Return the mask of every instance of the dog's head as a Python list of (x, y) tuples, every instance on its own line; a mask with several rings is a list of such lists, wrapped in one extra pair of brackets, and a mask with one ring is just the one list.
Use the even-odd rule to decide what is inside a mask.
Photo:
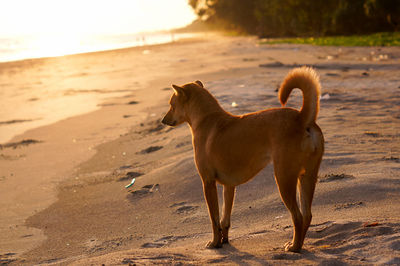
[(171, 97), (169, 102), (170, 106), (169, 110), (162, 120), (162, 123), (171, 126), (177, 126), (183, 123), (188, 121), (185, 107), (190, 98), (190, 88), (194, 86), (203, 88), (203, 84), (199, 81), (195, 81), (194, 83), (190, 83), (183, 86), (172, 85), (174, 93)]

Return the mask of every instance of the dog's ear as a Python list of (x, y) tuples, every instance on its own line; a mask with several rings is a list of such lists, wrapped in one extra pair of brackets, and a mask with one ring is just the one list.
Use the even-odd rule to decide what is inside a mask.
[(173, 84), (172, 86), (175, 94), (176, 96), (181, 97), (185, 99), (186, 99), (186, 94), (183, 88), (184, 87), (181, 87), (177, 85), (175, 85)]
[(194, 82), (194, 83), (198, 85), (203, 88), (204, 88), (204, 87), (201, 81), (197, 80)]

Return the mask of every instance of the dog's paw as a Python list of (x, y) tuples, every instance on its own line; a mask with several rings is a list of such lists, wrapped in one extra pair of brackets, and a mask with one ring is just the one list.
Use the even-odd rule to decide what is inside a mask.
[(206, 248), (209, 249), (214, 249), (221, 248), (222, 246), (222, 245), (221, 241), (211, 241), (207, 243)]
[(284, 246), (285, 247), (285, 251), (288, 251), (298, 253), (300, 252), (301, 248), (297, 247), (294, 246), (291, 242), (287, 242)]

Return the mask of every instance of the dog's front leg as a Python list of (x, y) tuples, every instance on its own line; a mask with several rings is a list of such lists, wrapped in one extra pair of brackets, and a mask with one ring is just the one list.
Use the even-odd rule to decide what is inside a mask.
[(208, 248), (221, 248), (222, 246), (222, 242), (221, 227), (219, 219), (219, 213), (218, 198), (216, 184), (215, 180), (211, 181), (205, 180), (203, 180), (203, 185), (204, 193), (207, 204), (212, 225), (213, 233), (213, 240), (209, 242), (206, 246)]
[(228, 236), (228, 234), (230, 226), (230, 222), (231, 214), (234, 198), (235, 191), (235, 187), (233, 186), (224, 185), (223, 188), (223, 199), (224, 199), (221, 224), (222, 228), (222, 243), (229, 243)]

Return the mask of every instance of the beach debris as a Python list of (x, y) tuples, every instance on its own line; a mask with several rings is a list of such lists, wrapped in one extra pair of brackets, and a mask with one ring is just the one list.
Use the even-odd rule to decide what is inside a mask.
[(143, 55), (147, 55), (151, 53), (151, 51), (149, 50), (143, 50), (142, 53)]
[(140, 103), (137, 101), (132, 101), (128, 102), (128, 105), (134, 105)]
[(370, 222), (372, 223), (366, 222), (363, 224), (363, 227), (375, 227), (379, 225), (381, 224), (377, 222)]
[(342, 174), (331, 174), (325, 175), (325, 176), (321, 178), (321, 177), (319, 178), (319, 182), (328, 182), (340, 180), (347, 179), (351, 179), (356, 178), (352, 175), (344, 174), (344, 173)]
[(238, 105), (236, 102), (232, 102), (231, 106), (235, 108), (239, 106)]
[(328, 244), (324, 245), (318, 246), (318, 248), (323, 249), (331, 248), (333, 246), (331, 244)]
[(21, 146), (27, 146), (31, 144), (41, 143), (43, 141), (40, 141), (32, 139), (24, 139), (24, 140), (17, 142), (12, 142), (4, 144), (0, 144), (0, 150), (4, 149), (5, 148), (11, 148), (15, 149)]
[(134, 178), (130, 181), (132, 182), (124, 187), (127, 188), (127, 189), (131, 187), (135, 182), (136, 178)]
[(364, 134), (368, 136), (374, 137), (378, 137), (381, 135), (379, 133), (370, 131), (365, 131)]
[(370, 53), (372, 61), (384, 61), (389, 59), (389, 55), (385, 54), (380, 54), (375, 56), (375, 52), (373, 51)]
[(329, 100), (330, 98), (330, 97), (329, 93), (328, 93), (324, 94), (324, 95), (320, 97), (320, 100)]
[(362, 76), (368, 76), (371, 75), (367, 72), (364, 72), (363, 71)]

